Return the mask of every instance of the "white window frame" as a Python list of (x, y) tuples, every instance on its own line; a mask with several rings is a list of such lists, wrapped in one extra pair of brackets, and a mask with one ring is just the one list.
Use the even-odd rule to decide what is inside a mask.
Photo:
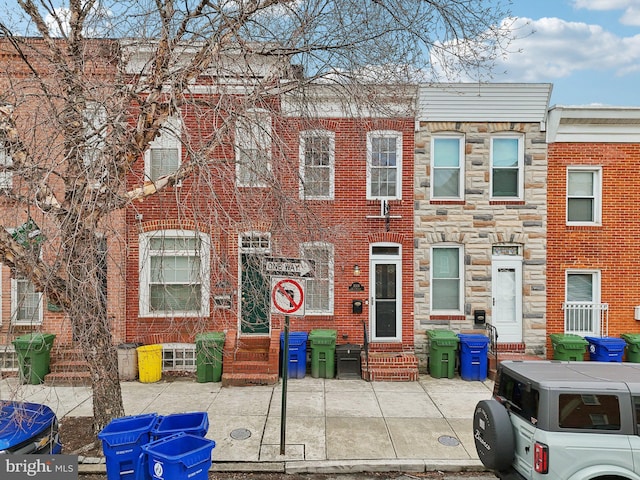
[[(13, 184), (13, 171), (0, 171), (0, 189), (8, 189), (12, 188)], [(5, 167), (9, 167), (13, 165), (13, 161), (7, 150), (5, 146), (0, 144), (0, 166)]]
[[(210, 257), (211, 241), (209, 235), (191, 230), (158, 230), (142, 234), (139, 238), (139, 268), (140, 274), (139, 317), (208, 317), (210, 312)], [(155, 237), (180, 238), (193, 238), (198, 237), (200, 241), (200, 266), (201, 304), (199, 310), (187, 311), (151, 311), (149, 299), (150, 295), (151, 265), (152, 252), (150, 250), (150, 240)], [(174, 253), (188, 256), (196, 251), (187, 252), (183, 251)]]
[[(402, 132), (390, 130), (367, 131), (367, 190), (366, 195), (368, 200), (397, 200), (402, 199), (402, 162), (403, 158), (402, 145)], [(395, 138), (396, 159), (396, 163), (395, 167), (374, 167), (372, 159), (373, 151), (372, 142), (373, 138)], [(374, 168), (395, 168), (396, 172), (395, 195), (373, 195), (372, 190), (372, 172)]]
[[(431, 246), (430, 286), (430, 306), (431, 314), (436, 315), (459, 315), (464, 314), (464, 293), (465, 285), (464, 278), (465, 274), (464, 253), (464, 249), (462, 245), (456, 244), (439, 244)], [(434, 278), (435, 262), (435, 257), (434, 252), (443, 249), (457, 249), (458, 251), (458, 299), (458, 309), (434, 309), (434, 281), (440, 280)]]
[[(334, 199), (335, 189), (335, 132), (326, 130), (309, 130), (300, 132), (299, 147), (299, 158), (300, 176), (301, 180), (300, 185), (300, 198), (311, 200), (330, 200)], [(324, 138), (328, 139), (329, 145), (329, 165), (325, 166), (312, 166), (313, 169), (326, 168), (329, 170), (329, 192), (325, 195), (317, 195), (309, 194), (305, 191), (306, 171), (306, 140), (314, 138)]]
[[(566, 224), (577, 226), (602, 225), (602, 167), (586, 166), (567, 166), (566, 185)], [(593, 206), (593, 221), (571, 221), (569, 218), (569, 202), (570, 198), (569, 191), (570, 174), (573, 172), (588, 172), (593, 174), (593, 187), (594, 191), (592, 192)], [(583, 199), (587, 197), (579, 197)]]
[(34, 292), (34, 294), (38, 296), (38, 307), (37, 318), (33, 319), (20, 319), (17, 317), (19, 309), (18, 288), (19, 283), (24, 282), (31, 283), (27, 278), (11, 278), (11, 323), (14, 325), (41, 325), (43, 321), (43, 296), (41, 292)]
[[(524, 135), (520, 134), (515, 134), (505, 133), (492, 135), (490, 139), (490, 198), (495, 201), (524, 200)], [(495, 196), (493, 188), (494, 180), (494, 169), (503, 167), (494, 167), (494, 140), (509, 139), (517, 140), (518, 144), (518, 160), (517, 169), (518, 173), (517, 184), (518, 194), (514, 196)]]
[[(334, 245), (324, 242), (308, 242), (300, 245), (301, 257), (315, 260), (316, 269), (314, 277), (306, 280), (306, 298), (309, 299), (309, 293), (312, 288), (313, 282), (318, 281), (327, 281), (327, 308), (323, 310), (310, 308), (309, 304), (305, 304), (305, 315), (333, 315), (334, 311)], [(309, 255), (309, 250), (315, 251), (321, 249), (327, 254), (327, 264), (325, 268), (320, 268), (319, 261), (313, 255)], [(320, 277), (318, 273), (326, 268), (328, 277)]]
[[(270, 174), (272, 167), (272, 147), (273, 143), (272, 132), (272, 116), (269, 111), (262, 109), (253, 109), (248, 111), (244, 117), (238, 117), (235, 128), (236, 186), (241, 187), (267, 187), (266, 177)], [(250, 162), (258, 167), (260, 171), (250, 171), (241, 161), (244, 151), (254, 151), (260, 153), (259, 158), (251, 158)], [(264, 176), (266, 179), (260, 179), (255, 175)], [(261, 164), (263, 160), (267, 165)]]
[[(430, 154), (431, 170), (430, 197), (435, 200), (460, 200), (464, 199), (465, 191), (465, 136), (460, 134), (448, 134), (434, 135), (431, 139)], [(438, 196), (435, 191), (435, 172), (440, 169), (453, 169), (453, 167), (437, 167), (435, 164), (436, 142), (444, 139), (449, 140), (454, 139), (458, 141), (458, 149), (459, 153), (458, 158), (458, 166), (457, 168), (459, 173), (458, 186), (458, 190), (459, 194), (456, 196)]]
[(155, 149), (177, 149), (177, 163), (176, 172), (182, 164), (182, 119), (176, 116), (169, 116), (160, 129), (159, 135), (150, 143), (149, 147), (145, 153), (145, 176), (147, 180), (154, 181), (159, 180), (152, 178), (152, 151)]
[[(601, 304), (601, 271), (594, 269), (570, 269), (565, 271), (565, 297), (564, 305), (571, 305), (590, 304), (594, 305), (593, 315), (598, 317), (593, 319), (592, 320), (594, 329), (588, 330), (584, 330), (579, 332), (573, 331), (570, 333), (578, 333), (582, 335), (600, 335), (601, 323), (600, 316), (600, 310), (594, 308)], [(590, 275), (592, 278), (592, 297), (591, 301), (569, 301), (568, 298), (569, 275)]]

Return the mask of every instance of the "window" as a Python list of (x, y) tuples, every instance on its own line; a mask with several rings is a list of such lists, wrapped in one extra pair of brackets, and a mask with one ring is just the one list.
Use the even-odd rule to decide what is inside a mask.
[(140, 242), (140, 264), (141, 274), (140, 297), (140, 316), (207, 316), (209, 312), (209, 239), (207, 235), (191, 231), (165, 230), (142, 235)]
[(504, 135), (491, 137), (491, 186), (492, 198), (497, 199), (522, 199), (524, 182), (523, 175), (523, 165), (524, 161), (523, 140), (522, 136)]
[(462, 278), (461, 271), (463, 263), (462, 260), (462, 248), (455, 246), (440, 246), (432, 248), (431, 281), (431, 311), (441, 313), (447, 312), (458, 313), (462, 311)]
[(402, 137), (401, 132), (385, 131), (368, 132), (367, 141), (367, 199), (401, 199), (401, 185)]
[(431, 158), (432, 166), (431, 197), (434, 199), (462, 199), (464, 191), (464, 136), (447, 136), (433, 137), (431, 143)]
[(162, 345), (162, 371), (196, 371), (196, 344), (180, 343), (166, 343)]
[(594, 394), (560, 394), (558, 404), (559, 428), (587, 430), (620, 430), (621, 426), (620, 406), (618, 397), (616, 395)]
[(238, 118), (236, 126), (235, 136), (236, 142), (236, 181), (238, 186), (247, 187), (266, 187), (271, 167), (271, 155), (272, 143), (271, 118), (267, 111), (257, 110), (247, 112), (246, 117)]
[(13, 183), (13, 172), (6, 167), (12, 167), (12, 159), (7, 150), (4, 146), (0, 145), (0, 189), (7, 189), (12, 187)]
[(12, 323), (17, 324), (21, 324), (38, 325), (42, 323), (42, 294), (35, 291), (34, 285), (27, 279), (22, 277), (12, 278), (11, 304), (12, 302)]
[(565, 302), (563, 306), (565, 313), (565, 332), (583, 335), (599, 335), (608, 310), (608, 305), (600, 303), (600, 271), (567, 271), (566, 276), (566, 285)]
[(169, 117), (161, 128), (159, 136), (152, 141), (145, 157), (145, 175), (152, 181), (156, 181), (162, 177), (176, 172), (180, 166), (181, 162), (181, 120), (176, 117)]
[(93, 102), (89, 102), (86, 106), (84, 117), (84, 128), (85, 142), (83, 156), (83, 163), (87, 171), (89, 179), (98, 180), (102, 178), (102, 172), (98, 172), (102, 167), (102, 163), (100, 157), (105, 145), (106, 131), (106, 109), (100, 104)]
[(301, 133), (300, 140), (300, 175), (302, 180), (301, 187), (301, 197), (308, 199), (332, 199), (334, 195), (334, 152), (335, 138), (333, 132), (323, 131), (309, 131)]
[(516, 379), (505, 373), (500, 376), (497, 384), (498, 388), (498, 395), (508, 401), (505, 404), (511, 413), (517, 415), (533, 425), (537, 424), (539, 404), (539, 393), (537, 389), (531, 387), (530, 383), (525, 383)]
[(333, 246), (329, 244), (319, 243), (309, 243), (301, 245), (301, 253), (302, 257), (315, 261), (314, 277), (306, 280), (305, 297), (305, 313), (308, 315), (333, 315)]
[(569, 168), (567, 172), (567, 223), (578, 225), (599, 224), (601, 221), (601, 205), (600, 201), (601, 183), (601, 170), (590, 168)]

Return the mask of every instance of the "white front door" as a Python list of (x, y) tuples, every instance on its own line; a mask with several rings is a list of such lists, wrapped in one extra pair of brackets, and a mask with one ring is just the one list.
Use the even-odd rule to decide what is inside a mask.
[(492, 323), (498, 331), (498, 343), (522, 343), (522, 262), (521, 257), (494, 257), (492, 261)]

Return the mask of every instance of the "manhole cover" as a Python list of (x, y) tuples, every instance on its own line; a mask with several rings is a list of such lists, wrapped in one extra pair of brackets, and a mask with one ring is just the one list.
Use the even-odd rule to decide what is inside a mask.
[(443, 435), (445, 436), (440, 436), (438, 439), (439, 443), (440, 443), (446, 446), (458, 446), (460, 443), (458, 439), (454, 437)]
[(233, 439), (239, 440), (243, 440), (247, 439), (251, 437), (251, 431), (245, 428), (240, 428), (232, 431), (230, 435)]

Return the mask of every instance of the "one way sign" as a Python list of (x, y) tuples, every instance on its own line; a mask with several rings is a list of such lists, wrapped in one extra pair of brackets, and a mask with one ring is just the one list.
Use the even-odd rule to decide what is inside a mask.
[(266, 274), (274, 276), (308, 278), (314, 278), (315, 261), (311, 260), (298, 258), (272, 257), (265, 257), (262, 263), (263, 269)]

